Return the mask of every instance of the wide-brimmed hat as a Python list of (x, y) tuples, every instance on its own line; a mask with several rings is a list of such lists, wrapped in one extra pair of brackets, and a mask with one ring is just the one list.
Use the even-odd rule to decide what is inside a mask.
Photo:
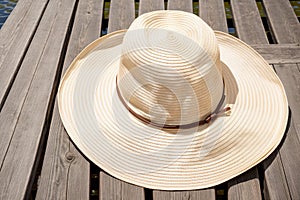
[(58, 102), (60, 114), (66, 130), (73, 141), (86, 157), (111, 175), (127, 182), (149, 188), (168, 190), (184, 190), (205, 188), (222, 183), (246, 171), (266, 158), (279, 144), (284, 134), (288, 116), (288, 103), (283, 85), (271, 67), (255, 50), (240, 40), (225, 33), (214, 31), (201, 19), (196, 15), (180, 11), (155, 11), (142, 15), (133, 21), (128, 30), (117, 31), (99, 38), (86, 47), (74, 60), (63, 77), (58, 91)]

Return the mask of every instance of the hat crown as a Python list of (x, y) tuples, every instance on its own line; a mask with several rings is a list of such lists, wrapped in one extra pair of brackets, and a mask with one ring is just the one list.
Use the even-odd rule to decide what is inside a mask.
[(120, 61), (120, 67), (118, 75), (118, 87), (122, 98), (129, 108), (135, 113), (140, 116), (158, 124), (177, 125), (183, 125), (197, 122), (203, 120), (214, 111), (216, 110), (223, 96), (223, 83), (218, 45), (213, 31), (205, 22), (195, 15), (189, 13), (178, 11), (157, 11), (144, 14), (139, 17), (133, 22), (125, 35), (122, 46), (122, 53)]

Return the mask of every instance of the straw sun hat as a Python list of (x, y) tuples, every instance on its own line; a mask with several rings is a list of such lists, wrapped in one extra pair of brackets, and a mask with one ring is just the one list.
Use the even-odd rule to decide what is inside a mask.
[(97, 39), (83, 50), (75, 59), (64, 76), (60, 85), (58, 96), (59, 111), (64, 125), (71, 138), (83, 154), (105, 171), (119, 179), (148, 188), (168, 190), (184, 190), (205, 188), (222, 183), (246, 171), (266, 158), (280, 143), (286, 127), (288, 115), (288, 103), (282, 83), (267, 62), (249, 46), (240, 40), (225, 33), (214, 31), (202, 20), (195, 15), (180, 11), (157, 11), (144, 14), (134, 20), (128, 30), (117, 31)]

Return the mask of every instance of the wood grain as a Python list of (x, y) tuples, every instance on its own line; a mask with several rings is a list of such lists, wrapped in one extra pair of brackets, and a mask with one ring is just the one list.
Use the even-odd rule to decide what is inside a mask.
[(20, 0), (15, 7), (7, 20), (0, 30), (0, 96), (0, 110), (4, 103), (5, 97), (13, 82), (16, 74), (25, 54), (38, 25), (41, 17), (48, 2), (48, 0)]
[(50, 107), (49, 102), (53, 102), (53, 95), (51, 94), (56, 77), (57, 69), (60, 63), (61, 57), (68, 28), (75, 4), (75, 0), (52, 0), (48, 5), (38, 28), (31, 43), (20, 70), (13, 85), (2, 110), (0, 114), (0, 125), (2, 133), (5, 133), (5, 137), (0, 140), (0, 150), (1, 154), (0, 161), (1, 165), (0, 178), (0, 199), (23, 199), (30, 191), (33, 178), (35, 174), (36, 162), (39, 158), (41, 152), (39, 146), (44, 138), (45, 133), (44, 126), (46, 127), (50, 119)]
[(228, 199), (236, 200), (251, 199), (255, 200), (256, 199), (262, 199), (261, 197), (259, 181), (257, 177), (259, 176), (258, 171), (256, 167), (254, 167), (231, 181), (229, 181)]
[(288, 43), (300, 43), (300, 27), (299, 22), (289, 1), (287, 0), (263, 0), (263, 4), (266, 11), (271, 28), (271, 30), (278, 44), (279, 43), (285, 44)]
[[(90, 166), (88, 161), (83, 156), (74, 146), (66, 132), (61, 121), (58, 109), (57, 102), (56, 102), (53, 113), (53, 115), (43, 164), (37, 192), (37, 199), (88, 199), (90, 191)], [(67, 69), (71, 62), (82, 49), (91, 42), (99, 37), (101, 29), (101, 22), (103, 7), (103, 0), (80, 0), (78, 5), (70, 38), (63, 68), (63, 72)]]
[(255, 0), (232, 0), (230, 1), (233, 14), (234, 21), (236, 28), (238, 36), (241, 40), (248, 42), (246, 43), (255, 44), (267, 44), (268, 40), (260, 17), (259, 11), (257, 7), (256, 2)]
[(111, 0), (109, 16), (108, 28), (108, 32), (112, 32), (117, 30), (124, 29), (128, 28), (133, 20), (135, 19), (135, 9), (134, 0)]
[(287, 95), (290, 108), (292, 113), (293, 123), (295, 127), (295, 132), (292, 133), (296, 135), (299, 140), (300, 138), (300, 87), (300, 73), (297, 64), (277, 64), (279, 65), (274, 65), (274, 67), (279, 77), (283, 83)]
[(138, 200), (145, 199), (144, 192), (143, 188), (125, 182), (112, 177), (104, 172), (102, 170), (100, 173), (100, 200), (105, 200), (109, 199), (118, 200)]
[[(275, 70), (282, 81), (285, 87), (291, 112), (291, 126), (286, 134), (286, 138), (274, 159), (273, 162), (269, 161), (268, 165), (264, 164), (263, 166), (265, 171), (265, 183), (268, 187), (268, 194), (265, 194), (272, 199), (299, 199), (299, 192), (294, 188), (300, 188), (299, 162), (300, 163), (299, 153), (295, 154), (295, 150), (299, 149), (299, 126), (300, 122), (299, 101), (300, 97), (299, 86), (300, 75), (297, 64), (281, 64), (277, 65), (274, 65)], [(275, 41), (281, 44), (299, 43), (300, 39), (300, 28), (299, 23), (291, 6), (289, 0), (280, 0), (276, 1), (264, 0), (263, 2)], [(278, 171), (283, 171), (285, 177), (279, 176), (275, 176)], [(286, 184), (289, 188), (290, 191), (286, 192)]]
[(300, 149), (300, 141), (296, 133), (297, 131), (294, 123), (294, 119), (292, 116), (290, 128), (286, 135), (285, 141), (280, 149), (280, 155), (282, 162), (285, 175), (288, 185), (290, 193), (291, 198), (294, 199), (300, 199), (300, 189), (299, 191), (300, 185), (300, 153), (299, 155)]
[(291, 63), (300, 63), (300, 46), (298, 45), (284, 44), (283, 45), (279, 44), (268, 44), (264, 45), (251, 45), (254, 49), (260, 53), (268, 62), (270, 64), (280, 64)]
[[(281, 148), (279, 146), (279, 152), (271, 162), (269, 157), (265, 162), (269, 163), (267, 165), (263, 163), (265, 180), (265, 185), (268, 186), (268, 194), (265, 194), (265, 196), (270, 196), (270, 199), (282, 199), (286, 198), (289, 199), (293, 195), (282, 192), (286, 190), (285, 185), (288, 185), (289, 189), (290, 186), (295, 184), (300, 187), (299, 183), (300, 177), (298, 173), (299, 170), (294, 168), (290, 168), (290, 162), (286, 162), (291, 158), (286, 154), (281, 155), (281, 151), (287, 151), (282, 149), (284, 145), (287, 148), (290, 146), (297, 149), (293, 143), (290, 144), (291, 140), (285, 140), (284, 144)], [(294, 127), (295, 127), (299, 127), (299, 122), (300, 116), (299, 109), (299, 101), (300, 97), (299, 88), (300, 73), (297, 67), (297, 64), (280, 64), (278, 65), (274, 65), (274, 67), (285, 88), (288, 99), (290, 109), (291, 109)], [(296, 137), (299, 141), (299, 131), (295, 128), (295, 132), (291, 127), (285, 135), (296, 135), (291, 137)], [(278, 175), (276, 174), (283, 169), (283, 173), (287, 176), (287, 174), (293, 174), (295, 175), (289, 178)], [(300, 164), (300, 159), (296, 155), (291, 162), (297, 163), (292, 165), (296, 166)], [(285, 170), (294, 170), (288, 172)], [(288, 156), (286, 159), (285, 156)], [(284, 196), (284, 198), (281, 197)]]
[[(270, 199), (274, 200), (289, 199), (300, 199), (300, 193), (299, 189), (300, 183), (300, 157), (299, 153), (300, 149), (300, 141), (295, 132), (297, 131), (292, 116), (289, 128), (278, 152), (276, 155), (268, 159), (263, 165), (265, 169), (266, 183), (268, 191), (267, 195)], [(274, 159), (270, 161), (270, 159)]]
[(264, 169), (265, 180), (264, 183), (264, 189), (263, 191), (265, 199), (278, 200), (287, 200), (291, 199), (286, 179), (283, 167), (282, 162), (279, 155), (278, 149), (276, 149), (266, 160), (262, 162), (262, 165)]
[(153, 191), (153, 200), (214, 200), (215, 198), (215, 193), (214, 189), (206, 189), (204, 190), (183, 191), (178, 191), (174, 192), (164, 191), (159, 191), (157, 190)]
[(224, 1), (222, 0), (199, 0), (199, 15), (212, 29), (225, 32), (228, 32), (228, 30), (225, 12)]
[(157, 10), (164, 10), (164, 0), (140, 0), (139, 7), (139, 15), (149, 12)]
[(168, 0), (167, 9), (170, 10), (180, 10), (193, 13), (193, 1), (191, 0)]

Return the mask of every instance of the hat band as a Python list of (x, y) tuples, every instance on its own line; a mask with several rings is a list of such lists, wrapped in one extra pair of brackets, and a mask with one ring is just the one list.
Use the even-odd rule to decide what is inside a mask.
[[(217, 107), (214, 112), (213, 112), (209, 115), (203, 120), (194, 122), (192, 123), (181, 125), (177, 125), (161, 124), (154, 122), (147, 118), (137, 113), (132, 109), (129, 107), (125, 101), (122, 96), (119, 88), (118, 85), (117, 76), (116, 79), (116, 88), (118, 96), (122, 103), (125, 107), (132, 115), (148, 125), (149, 125), (160, 128), (175, 129), (180, 129), (178, 128), (185, 129), (190, 128), (201, 125), (207, 124), (211, 122), (211, 121), (215, 119), (219, 116), (223, 114), (229, 114), (231, 109), (229, 106), (222, 108), (221, 107), (224, 102), (225, 98), (224, 89), (226, 87), (223, 87), (223, 92), (222, 97)], [(223, 79), (223, 83), (225, 86), (225, 83)]]

